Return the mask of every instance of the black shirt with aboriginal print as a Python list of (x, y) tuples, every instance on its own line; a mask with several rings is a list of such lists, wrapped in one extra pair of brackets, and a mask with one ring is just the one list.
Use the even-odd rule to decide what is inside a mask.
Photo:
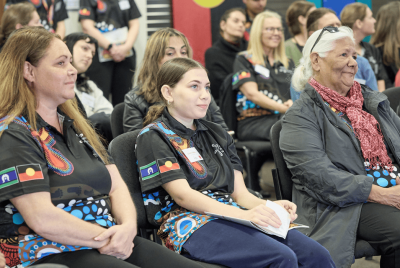
[(140, 17), (141, 15), (134, 1), (132, 0), (80, 0), (79, 20), (85, 19), (89, 19), (95, 21), (95, 27), (101, 32), (107, 32), (116, 29), (124, 27), (129, 27), (129, 21)]
[(252, 60), (252, 55), (245, 52), (244, 54), (238, 55), (234, 63), (233, 71), (232, 86), (233, 90), (238, 91), (237, 96), (236, 109), (239, 114), (238, 121), (248, 117), (276, 114), (280, 112), (272, 110), (265, 109), (247, 99), (245, 95), (239, 90), (240, 86), (247, 82), (257, 82), (258, 90), (271, 99), (279, 103), (283, 103), (290, 99), (290, 82), (295, 66), (293, 61), (289, 59), (289, 65), (287, 69), (281, 62), (277, 61), (271, 66), (268, 60), (265, 60), (265, 67), (255, 64)]
[(31, 264), (37, 260), (50, 254), (88, 249), (87, 247), (60, 244), (37, 235), (25, 222), (22, 216), (12, 204), (10, 199), (27, 194), (39, 192), (50, 192), (52, 204), (57, 207), (83, 220), (100, 225), (107, 228), (116, 224), (111, 215), (111, 206), (108, 194), (111, 188), (111, 178), (107, 169), (85, 142), (84, 138), (78, 136), (73, 126), (73, 120), (59, 113), (59, 117), (63, 127), (63, 135), (37, 115), (37, 131), (34, 131), (23, 116), (17, 117), (10, 125), (5, 125), (5, 118), (0, 119), (0, 130), (4, 130), (0, 140), (0, 250), (6, 257), (8, 267), (24, 267)]
[[(49, 31), (54, 33), (57, 29), (57, 23), (66, 20), (68, 17), (68, 15), (65, 4), (63, 0), (28, 0), (35, 6), (40, 18), (40, 21), (44, 28)], [(9, 5), (24, 2), (27, 0), (7, 0), (6, 3), (5, 9), (7, 9)]]
[[(143, 198), (149, 222), (161, 226), (158, 234), (164, 241), (167, 247), (179, 253), (183, 245), (193, 232), (214, 218), (187, 210), (179, 206), (162, 187), (163, 184), (180, 179), (186, 179), (191, 188), (225, 204), (239, 207), (231, 197), (234, 187), (234, 170), (242, 171), (242, 165), (236, 151), (233, 139), (221, 126), (201, 119), (195, 120), (196, 130), (188, 129), (171, 116), (165, 108), (162, 116), (154, 122), (145, 127), (138, 135), (136, 154), (138, 161), (138, 167)], [(193, 151), (197, 152), (201, 159), (191, 162), (186, 154), (188, 148)]]

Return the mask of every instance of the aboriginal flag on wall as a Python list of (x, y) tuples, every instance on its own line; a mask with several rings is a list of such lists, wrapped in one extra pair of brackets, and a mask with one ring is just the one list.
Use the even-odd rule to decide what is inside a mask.
[(205, 52), (219, 37), (219, 21), (224, 12), (230, 8), (239, 7), (246, 8), (242, 0), (172, 0), (172, 7), (173, 27), (184, 34), (188, 39), (193, 51), (193, 58), (204, 65), (204, 56)]

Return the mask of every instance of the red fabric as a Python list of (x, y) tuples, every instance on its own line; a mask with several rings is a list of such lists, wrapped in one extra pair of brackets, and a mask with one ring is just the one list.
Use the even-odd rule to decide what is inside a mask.
[(399, 70), (396, 75), (395, 80), (395, 87), (400, 87), (400, 70)]
[(204, 59), (205, 51), (212, 45), (211, 28), (211, 12), (209, 8), (205, 8), (198, 5), (192, 0), (172, 0), (172, 5), (173, 27), (184, 34), (189, 41), (189, 43), (193, 50), (193, 59), (194, 59), (204, 65), (205, 60)]
[(311, 78), (309, 82), (321, 96), (324, 100), (330, 104), (330, 106), (343, 113), (346, 114), (350, 121), (356, 135), (359, 140), (364, 159), (370, 163), (370, 168), (374, 168), (378, 165), (381, 167), (387, 167), (391, 172), (393, 168), (391, 160), (387, 153), (378, 121), (370, 114), (362, 110), (363, 101), (364, 101), (361, 91), (361, 87), (359, 83), (355, 81), (353, 85), (350, 89), (346, 97), (342, 96), (335, 91), (318, 83), (314, 78)]

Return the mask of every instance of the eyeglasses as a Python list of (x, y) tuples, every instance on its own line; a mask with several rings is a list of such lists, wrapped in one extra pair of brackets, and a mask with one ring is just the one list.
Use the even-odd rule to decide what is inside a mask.
[(275, 32), (276, 29), (279, 33), (282, 32), (283, 32), (283, 28), (281, 27), (268, 27), (264, 29), (266, 31), (270, 33)]
[(323, 28), (315, 42), (310, 51), (310, 55), (316, 45), (319, 41), (321, 39), (322, 35), (324, 32), (325, 31), (329, 31), (327, 32), (334, 33), (339, 32), (339, 31), (338, 27), (330, 26), (328, 26)]

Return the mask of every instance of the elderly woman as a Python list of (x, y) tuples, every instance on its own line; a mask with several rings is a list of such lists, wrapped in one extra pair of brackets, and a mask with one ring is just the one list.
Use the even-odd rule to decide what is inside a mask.
[(0, 55), (0, 88), (2, 95), (0, 102), (0, 209), (1, 226), (0, 231), (0, 251), (6, 256), (7, 267), (25, 267), (34, 263), (44, 263), (63, 264), (73, 268), (88, 267), (152, 267), (192, 267), (193, 263), (150, 241), (136, 237), (137, 230), (135, 209), (128, 190), (118, 171), (94, 131), (77, 108), (74, 89), (77, 71), (72, 65), (72, 56), (67, 47), (58, 36), (40, 27), (25, 27), (12, 34)]
[(290, 78), (294, 68), (294, 63), (286, 57), (283, 36), (283, 30), (280, 15), (274, 12), (266, 11), (257, 15), (252, 26), (249, 45), (247, 50), (239, 54), (234, 63), (234, 74), (232, 80), (232, 85), (233, 89), (238, 91), (236, 107), (239, 114), (237, 134), (240, 140), (269, 140), (270, 129), (274, 123), (278, 121), (281, 117), (293, 103), (290, 98)]
[(397, 228), (400, 221), (400, 182), (398, 178), (400, 153), (400, 119), (390, 107), (386, 96), (354, 81), (354, 76), (357, 70), (355, 42), (352, 30), (347, 27), (327, 27), (317, 31), (308, 39), (303, 51), (303, 62), (296, 68), (292, 81), (295, 88), (304, 91), (284, 117), (280, 141), (280, 146), (294, 183), (293, 192), (293, 201), (298, 205), (299, 223), (311, 226), (305, 233), (326, 247), (329, 251), (338, 267), (350, 267), (354, 259), (354, 247), (356, 239), (367, 240), (381, 255), (381, 267), (400, 267), (400, 233)]
[[(143, 62), (138, 77), (138, 85), (125, 95), (125, 107), (123, 119), (124, 132), (132, 131), (144, 128), (143, 120), (151, 107), (161, 101), (158, 96), (156, 87), (157, 73), (162, 64), (168, 60), (178, 57), (187, 58), (192, 58), (192, 51), (187, 39), (182, 33), (172, 28), (164, 28), (153, 33), (147, 42)], [(207, 120), (222, 125), (224, 129), (228, 129), (216, 103), (213, 98), (205, 118)]]

